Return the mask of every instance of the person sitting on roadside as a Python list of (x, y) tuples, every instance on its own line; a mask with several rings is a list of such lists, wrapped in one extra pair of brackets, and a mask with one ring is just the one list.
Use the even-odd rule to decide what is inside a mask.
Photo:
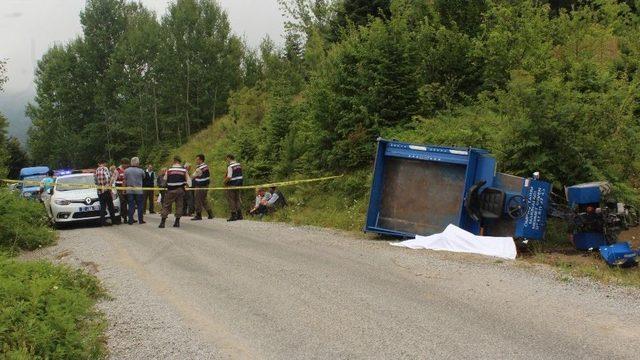
[(270, 190), (269, 191), (270, 197), (267, 203), (267, 207), (268, 207), (270, 211), (274, 211), (276, 208), (288, 206), (285, 198), (282, 192), (274, 186), (273, 186), (268, 189)]
[(266, 192), (265, 188), (257, 188), (256, 191), (256, 196), (254, 206), (249, 212), (252, 215), (257, 215), (261, 217), (268, 212), (268, 202), (271, 196), (271, 193)]

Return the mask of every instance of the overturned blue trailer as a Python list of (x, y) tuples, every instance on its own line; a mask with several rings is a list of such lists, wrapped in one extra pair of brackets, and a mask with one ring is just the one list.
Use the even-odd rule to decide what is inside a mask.
[(475, 234), (491, 236), (510, 236), (522, 239), (542, 239), (544, 235), (551, 184), (534, 178), (523, 178), (496, 172), (496, 160), (486, 150), (471, 148), (461, 148), (414, 144), (378, 139), (378, 144), (369, 206), (364, 231), (399, 237), (413, 237), (417, 235), (429, 235), (443, 231), (450, 223)]

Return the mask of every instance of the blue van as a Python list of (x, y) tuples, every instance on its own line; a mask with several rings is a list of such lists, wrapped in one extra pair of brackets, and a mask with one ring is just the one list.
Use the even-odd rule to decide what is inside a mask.
[(20, 172), (19, 179), (25, 183), (18, 183), (17, 189), (19, 189), (23, 197), (31, 199), (39, 199), (40, 185), (39, 186), (40, 181), (46, 177), (50, 169), (46, 166), (39, 166), (33, 167), (22, 168)]

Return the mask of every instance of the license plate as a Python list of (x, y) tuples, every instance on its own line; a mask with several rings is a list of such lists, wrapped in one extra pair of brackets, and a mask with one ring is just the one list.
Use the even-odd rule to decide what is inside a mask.
[(79, 208), (79, 212), (87, 212), (96, 211), (100, 210), (100, 206), (99, 205), (95, 205), (93, 206), (84, 206)]

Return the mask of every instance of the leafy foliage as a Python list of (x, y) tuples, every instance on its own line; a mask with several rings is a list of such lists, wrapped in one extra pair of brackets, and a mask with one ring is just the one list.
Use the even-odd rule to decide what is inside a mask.
[[(104, 142), (111, 158), (136, 152), (150, 159), (165, 159), (169, 148), (180, 143), (214, 121), (221, 121), (208, 153), (221, 160), (218, 144), (239, 156), (251, 178), (257, 180), (326, 173), (363, 171), (371, 164), (376, 137), (383, 136), (423, 142), (489, 148), (497, 157), (502, 171), (525, 175), (538, 170), (557, 186), (603, 179), (613, 181), (629, 201), (635, 199), (638, 184), (640, 51), (640, 18), (635, 1), (600, 0), (596, 2), (518, 1), (439, 1), (398, 0), (369, 2), (345, 0), (280, 0), (287, 21), (284, 45), (280, 48), (267, 38), (258, 49), (249, 49), (231, 34), (225, 13), (213, 2), (205, 0), (181, 0), (174, 3), (159, 23), (144, 7), (115, 0), (93, 0), (83, 14), (85, 36), (66, 45), (52, 48), (39, 64), (37, 105), (30, 109), (34, 123), (31, 139), (33, 157), (41, 160), (89, 163), (92, 157), (105, 155)], [(104, 61), (95, 60), (93, 45), (103, 44)]]
[(105, 358), (106, 353), (105, 342), (102, 333), (106, 326), (102, 316), (93, 309), (95, 302), (104, 294), (96, 278), (78, 270), (72, 270), (66, 267), (53, 265), (47, 262), (24, 262), (0, 257), (0, 352), (3, 358), (12, 359), (93, 359)]
[(9, 137), (6, 142), (6, 146), (8, 158), (6, 163), (8, 172), (7, 177), (11, 179), (17, 179), (19, 175), (20, 169), (28, 165), (28, 156), (17, 138), (13, 137)]
[(3, 188), (0, 191), (0, 248), (5, 249), (14, 250), (21, 249), (32, 250), (42, 246), (49, 245), (55, 241), (55, 233), (48, 227), (48, 220), (43, 207), (40, 203), (22, 198), (15, 193)]

